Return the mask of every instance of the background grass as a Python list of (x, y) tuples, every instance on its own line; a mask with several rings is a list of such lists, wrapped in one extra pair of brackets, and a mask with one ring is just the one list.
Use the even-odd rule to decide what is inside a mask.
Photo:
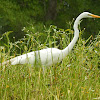
[[(83, 34), (84, 30), (80, 32), (80, 36), (78, 41), (71, 52), (62, 62), (52, 66), (48, 67), (44, 66), (39, 67), (39, 68), (35, 66), (33, 68), (32, 66), (28, 64), (22, 65), (17, 65), (13, 66), (9, 64), (4, 66), (0, 66), (0, 100), (16, 100), (14, 99), (21, 100), (92, 100), (96, 98), (100, 97), (100, 69), (99, 71), (100, 63), (100, 34), (99, 34), (93, 39), (91, 35), (87, 40), (85, 40), (81, 38), (81, 34)], [(37, 50), (48, 47), (57, 47), (62, 49), (66, 47), (71, 40), (73, 36), (73, 31), (69, 29), (67, 30), (57, 29), (57, 27), (53, 26), (52, 25), (49, 29), (45, 29), (45, 33), (44, 39), (42, 34), (43, 33), (40, 33), (32, 34), (32, 30), (26, 31), (30, 34), (26, 34), (26, 36), (22, 39), (16, 42), (10, 42), (9, 36), (10, 32), (4, 33), (6, 34), (2, 36), (1, 40), (3, 39), (7, 39), (7, 43), (5, 43), (5, 47), (0, 47), (0, 57), (1, 55), (0, 61), (2, 62), (6, 60), (11, 58), (11, 55), (15, 56), (19, 54), (26, 53), (30, 51)], [(43, 39), (45, 40), (43, 44), (42, 38)], [(44, 67), (44, 71), (43, 72), (43, 67)], [(24, 31), (26, 30), (25, 28)]]

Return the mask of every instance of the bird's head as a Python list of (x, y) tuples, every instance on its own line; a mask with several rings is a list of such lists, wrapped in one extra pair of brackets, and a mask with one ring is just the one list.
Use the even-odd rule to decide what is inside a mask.
[(74, 29), (77, 29), (79, 24), (80, 24), (81, 21), (79, 20), (82, 20), (84, 18), (100, 18), (100, 16), (92, 14), (93, 13), (86, 12), (84, 12), (80, 14), (76, 19), (74, 23)]
[(80, 14), (82, 18), (100, 18), (100, 16), (92, 14), (93, 13), (86, 12), (84, 12)]

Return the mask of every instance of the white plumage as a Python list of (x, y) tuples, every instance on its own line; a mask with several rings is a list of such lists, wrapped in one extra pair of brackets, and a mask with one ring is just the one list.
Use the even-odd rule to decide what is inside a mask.
[(11, 63), (11, 65), (22, 64), (28, 63), (33, 65), (36, 64), (41, 64), (46, 66), (50, 66), (52, 64), (58, 63), (57, 62), (62, 60), (63, 56), (61, 52), (63, 51), (55, 48), (49, 48), (47, 49), (43, 49), (38, 51), (34, 51), (20, 56), (18, 56), (12, 59), (10, 59)]
[(100, 18), (100, 16), (94, 15), (88, 12), (84, 12), (80, 14), (76, 19), (74, 23), (74, 37), (70, 44), (64, 49), (62, 50), (60, 50), (56, 48), (51, 48), (43, 49), (38, 51), (34, 51), (23, 55), (18, 56), (9, 60), (9, 61), (4, 62), (3, 64), (5, 64), (9, 62), (12, 64), (10, 65), (23, 64), (28, 63), (33, 65), (34, 66), (36, 64), (40, 64), (44, 66), (49, 66), (53, 64), (57, 64), (56, 63), (61, 61), (62, 59), (66, 57), (69, 52), (71, 51), (77, 40), (79, 36), (79, 34), (78, 25), (81, 19), (84, 18)]

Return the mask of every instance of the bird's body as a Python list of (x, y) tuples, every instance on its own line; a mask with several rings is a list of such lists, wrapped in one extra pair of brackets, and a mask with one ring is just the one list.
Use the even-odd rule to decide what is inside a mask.
[(28, 63), (33, 65), (38, 64), (40, 64), (46, 66), (50, 66), (52, 62), (52, 64), (58, 63), (57, 62), (62, 60), (63, 57), (62, 50), (61, 50), (54, 48), (46, 48), (48, 49), (44, 49), (37, 51), (35, 51), (21, 55), (22, 56), (18, 56), (14, 58), (13, 58), (10, 60), (11, 64), (11, 65), (22, 64)]
[(79, 34), (78, 25), (81, 19), (84, 18), (100, 18), (100, 16), (94, 15), (88, 12), (84, 12), (80, 14), (76, 19), (74, 23), (74, 28), (73, 26), (74, 30), (74, 37), (70, 44), (64, 49), (62, 50), (60, 50), (56, 48), (50, 48), (44, 49), (37, 51), (35, 51), (21, 55), (11, 59), (10, 60), (3, 63), (3, 64), (7, 64), (5, 63), (9, 62), (12, 64), (10, 65), (23, 64), (28, 63), (33, 65), (38, 64), (40, 64), (44, 66), (49, 66), (53, 64), (57, 64), (56, 63), (61, 61), (62, 59), (66, 57), (69, 52), (71, 51), (77, 40), (79, 36)]

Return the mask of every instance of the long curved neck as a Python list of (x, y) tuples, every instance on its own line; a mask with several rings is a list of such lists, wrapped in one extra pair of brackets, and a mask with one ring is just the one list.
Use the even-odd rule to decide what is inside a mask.
[(74, 31), (74, 37), (72, 41), (70, 43), (66, 48), (62, 50), (63, 56), (63, 58), (66, 57), (67, 54), (71, 51), (77, 40), (79, 36), (79, 32), (78, 27), (79, 21), (81, 20), (80, 16), (78, 17), (77, 17), (74, 23), (74, 27), (73, 25)]

